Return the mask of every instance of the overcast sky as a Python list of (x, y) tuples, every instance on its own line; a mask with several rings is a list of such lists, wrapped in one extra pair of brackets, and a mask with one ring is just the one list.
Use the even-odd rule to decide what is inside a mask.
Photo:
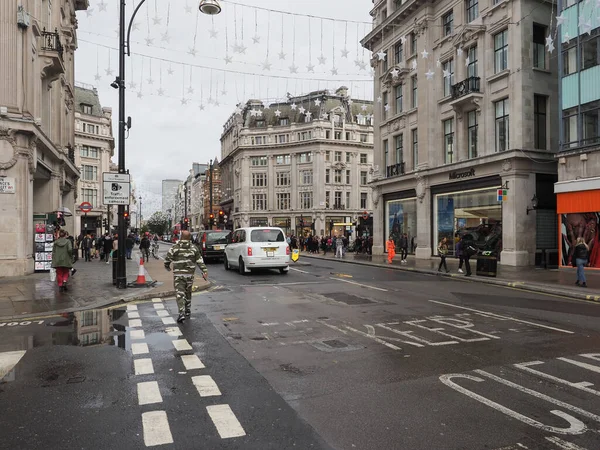
[[(160, 208), (161, 179), (185, 178), (193, 162), (206, 163), (212, 158), (220, 157), (220, 137), (223, 125), (233, 112), (237, 103), (253, 97), (273, 101), (285, 98), (287, 91), (294, 95), (318, 89), (333, 89), (346, 84), (354, 98), (372, 98), (372, 79), (368, 63), (369, 55), (358, 42), (370, 29), (371, 0), (240, 0), (237, 6), (231, 1), (222, 1), (223, 13), (213, 17), (197, 13), (199, 0), (147, 0), (138, 13), (132, 33), (131, 57), (126, 59), (127, 112), (133, 123), (126, 150), (126, 165), (133, 177), (138, 191), (144, 198), (144, 214)], [(78, 33), (79, 47), (76, 53), (76, 81), (97, 87), (102, 105), (114, 108), (113, 133), (117, 136), (118, 92), (109, 86), (118, 72), (118, 0), (90, 0), (90, 11), (78, 13)], [(267, 9), (337, 19), (335, 21), (280, 14)], [(238, 43), (248, 48), (243, 55), (235, 51), (236, 34)], [(128, 18), (139, 0), (130, 0), (127, 6)], [(362, 70), (354, 63), (357, 59), (366, 63), (366, 70)], [(290, 67), (295, 61), (299, 73), (291, 74)], [(325, 64), (319, 64), (318, 57), (322, 54), (326, 59)], [(262, 67), (266, 60), (272, 65), (269, 71)], [(307, 66), (312, 61), (314, 73), (308, 73)], [(216, 39), (209, 36), (212, 29), (217, 31)], [(334, 63), (339, 75), (331, 75)], [(285, 60), (278, 58), (283, 46)], [(232, 62), (226, 65), (225, 56), (231, 56)], [(346, 59), (341, 55), (344, 48), (348, 50)], [(258, 43), (252, 42), (255, 36), (261, 37)]]

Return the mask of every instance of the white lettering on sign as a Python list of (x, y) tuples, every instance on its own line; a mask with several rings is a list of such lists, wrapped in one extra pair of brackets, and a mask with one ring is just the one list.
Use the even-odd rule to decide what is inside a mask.
[(43, 325), (44, 324), (44, 320), (41, 320), (37, 321), (33, 321), (9, 322), (2, 322), (0, 323), (0, 327), (8, 326), (12, 327), (18, 325), (25, 326), (33, 324)]
[(14, 194), (16, 192), (15, 188), (16, 184), (15, 182), (15, 178), (4, 177), (0, 177), (0, 193), (10, 194)]
[(130, 197), (130, 181), (129, 174), (110, 173), (106, 172), (103, 175), (103, 196), (104, 204), (111, 205), (129, 205)]

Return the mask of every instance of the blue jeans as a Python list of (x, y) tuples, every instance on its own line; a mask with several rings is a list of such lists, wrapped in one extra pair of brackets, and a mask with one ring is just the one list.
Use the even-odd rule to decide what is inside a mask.
[(586, 265), (588, 260), (584, 259), (577, 258), (576, 260), (577, 274), (577, 281), (582, 283), (585, 284), (586, 280), (584, 270), (585, 263)]

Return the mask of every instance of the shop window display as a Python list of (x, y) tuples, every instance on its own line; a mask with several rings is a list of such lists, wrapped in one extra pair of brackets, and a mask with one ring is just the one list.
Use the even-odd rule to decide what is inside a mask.
[(396, 249), (400, 249), (400, 239), (405, 232), (408, 239), (408, 247), (409, 253), (414, 253), (417, 245), (416, 238), (416, 199), (404, 199), (402, 200), (391, 200), (386, 203), (386, 215), (387, 219), (385, 224), (386, 228), (386, 232), (385, 236), (386, 240), (391, 235), (396, 245)]
[(573, 253), (577, 239), (581, 236), (589, 248), (589, 258), (587, 267), (600, 268), (600, 244), (599, 239), (600, 213), (595, 212), (593, 213), (570, 213), (561, 215), (561, 262), (563, 266), (571, 266)]

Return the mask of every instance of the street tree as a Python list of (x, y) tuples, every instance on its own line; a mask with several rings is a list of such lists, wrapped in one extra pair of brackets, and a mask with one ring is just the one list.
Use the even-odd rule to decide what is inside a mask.
[(146, 223), (149, 231), (154, 234), (163, 235), (168, 231), (169, 227), (169, 220), (167, 216), (163, 213), (159, 211), (154, 213)]

